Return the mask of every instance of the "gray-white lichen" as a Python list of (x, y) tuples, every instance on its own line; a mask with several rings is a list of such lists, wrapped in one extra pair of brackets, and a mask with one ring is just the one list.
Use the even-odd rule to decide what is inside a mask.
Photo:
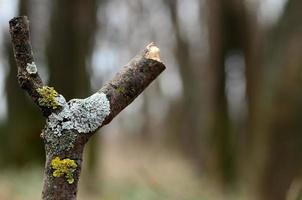
[(110, 103), (106, 96), (106, 94), (98, 92), (85, 99), (72, 99), (67, 104), (63, 96), (59, 95), (57, 99), (58, 103), (64, 108), (62, 110), (56, 113), (52, 113), (48, 118), (46, 122), (46, 128), (50, 129), (52, 132), (58, 136), (61, 136), (63, 130), (75, 130), (81, 133), (87, 133), (95, 131), (99, 127), (100, 127), (105, 119), (110, 113)]
[(37, 68), (34, 62), (30, 63), (27, 63), (26, 69), (29, 74), (36, 74), (37, 72)]
[[(71, 148), (76, 137), (72, 132), (74, 130), (80, 133), (89, 133), (94, 131), (101, 126), (106, 117), (110, 114), (110, 103), (106, 96), (106, 94), (98, 92), (85, 99), (72, 99), (67, 104), (65, 99), (61, 94), (57, 98), (57, 103), (63, 108), (59, 111), (55, 112), (50, 115), (46, 121), (46, 125), (43, 131), (46, 142), (51, 143), (53, 147), (59, 151), (64, 150)], [(68, 138), (69, 142), (65, 141), (63, 146), (59, 141), (66, 137)]]

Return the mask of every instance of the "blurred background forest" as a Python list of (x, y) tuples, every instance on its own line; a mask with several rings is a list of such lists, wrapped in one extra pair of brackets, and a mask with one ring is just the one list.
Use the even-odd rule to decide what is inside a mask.
[(0, 0), (0, 183), (0, 200), (39, 199), (42, 186), (44, 155), (43, 145), (39, 137), (44, 121), (39, 112), (26, 95), (17, 85), (16, 72), (8, 30), (8, 20), (17, 15), (29, 15), (34, 53), (41, 77), (68, 99), (85, 97), (97, 90), (139, 51), (153, 40), (160, 47), (162, 60), (168, 68), (151, 86), (115, 119), (90, 141), (85, 154), (85, 164), (80, 184), (79, 199), (96, 200), (216, 200), (230, 199), (289, 200), (302, 200), (302, 41), (302, 0), (127, 0)]

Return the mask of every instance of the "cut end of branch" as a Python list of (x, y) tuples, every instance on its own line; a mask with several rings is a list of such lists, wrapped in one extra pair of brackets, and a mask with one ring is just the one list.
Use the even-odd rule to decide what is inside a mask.
[(145, 58), (155, 60), (159, 62), (161, 62), (160, 57), (160, 49), (156, 46), (154, 42), (153, 42), (146, 46), (147, 51), (145, 55)]

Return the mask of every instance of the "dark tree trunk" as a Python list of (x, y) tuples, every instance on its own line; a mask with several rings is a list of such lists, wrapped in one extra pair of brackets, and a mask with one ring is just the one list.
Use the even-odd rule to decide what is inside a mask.
[(265, 81), (267, 94), (264, 98), (270, 97), (266, 117), (264, 127), (267, 132), (266, 139), (266, 151), (262, 152), (267, 155), (264, 165), (264, 169), (259, 186), (260, 195), (262, 200), (282, 200), (287, 199), (287, 193), (291, 190), (291, 186), (296, 180), (301, 178), (301, 169), (302, 165), (301, 160), (301, 149), (302, 139), (301, 134), (302, 128), (301, 124), (302, 116), (302, 96), (301, 87), (302, 81), (301, 77), (302, 67), (301, 49), (302, 41), (302, 30), (300, 25), (302, 1), (296, 0), (290, 0), (286, 6), (283, 15), (278, 23), (268, 36), (266, 49), (270, 53), (265, 55), (270, 59), (265, 61), (265, 71), (267, 75)]
[[(253, 69), (252, 62), (254, 56), (252, 50), (251, 44), (249, 41), (252, 37), (249, 32), (250, 28), (250, 23), (247, 17), (248, 15), (243, 1), (237, 0), (223, 1), (225, 0), (217, 0), (215, 1), (208, 1), (209, 11), (209, 22), (210, 48), (209, 74), (210, 78), (208, 91), (213, 91), (209, 94), (211, 99), (210, 108), (211, 113), (210, 117), (212, 121), (211, 128), (212, 137), (210, 142), (214, 154), (210, 157), (214, 158), (211, 166), (215, 175), (219, 172), (218, 178), (224, 187), (229, 186), (236, 182), (238, 169), (237, 166), (239, 155), (239, 145), (242, 141), (244, 131), (241, 124), (246, 122), (244, 113), (240, 119), (230, 119), (229, 103), (226, 92), (227, 82), (226, 69), (226, 59), (235, 52), (241, 54), (243, 58), (245, 70), (249, 72)], [(252, 85), (253, 78), (246, 76), (248, 96), (248, 102), (252, 100)]]

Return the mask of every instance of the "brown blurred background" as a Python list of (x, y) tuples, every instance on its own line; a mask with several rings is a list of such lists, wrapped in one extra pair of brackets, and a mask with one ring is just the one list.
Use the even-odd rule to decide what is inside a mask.
[(37, 65), (43, 79), (68, 99), (85, 97), (97, 90), (139, 51), (154, 40), (161, 50), (161, 56), (168, 69), (150, 87), (107, 126), (99, 131), (86, 149), (85, 164), (80, 184), (79, 199), (96, 200), (237, 200), (302, 200), (302, 5), (302, 0), (127, 0), (0, 0), (0, 183), (0, 200), (40, 199), (44, 160), (43, 144), (39, 137), (44, 121), (37, 109), (17, 84), (16, 71), (8, 30), (8, 20), (17, 15), (28, 15), (30, 20), (33, 47)]

